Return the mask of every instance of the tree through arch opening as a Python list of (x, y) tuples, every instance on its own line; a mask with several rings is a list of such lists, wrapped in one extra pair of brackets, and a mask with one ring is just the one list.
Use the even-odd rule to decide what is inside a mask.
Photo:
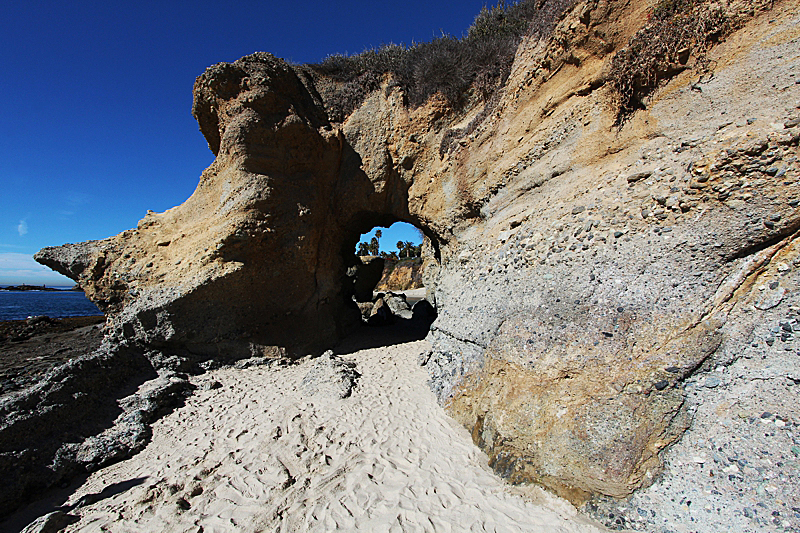
[(370, 232), (362, 234), (356, 250), (358, 256), (378, 256), (388, 259), (396, 260), (421, 258), (424, 235), (421, 229), (406, 222), (396, 222), (387, 228), (374, 227)]

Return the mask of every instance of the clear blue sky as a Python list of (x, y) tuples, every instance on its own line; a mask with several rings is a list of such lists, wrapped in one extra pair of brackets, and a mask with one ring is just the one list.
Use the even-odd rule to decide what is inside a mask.
[[(148, 209), (160, 212), (183, 202), (193, 192), (201, 172), (214, 159), (191, 114), (193, 81), (207, 66), (224, 61), (230, 62), (256, 51), (266, 51), (295, 62), (316, 62), (333, 53), (354, 53), (386, 43), (426, 41), (442, 33), (461, 36), (485, 2), (478, 0), (458, 2), (417, 1), (393, 2), (358, 1), (322, 2), (183, 2), (161, 1), (114, 2), (5, 0), (0, 21), (0, 202), (0, 284), (32, 283), (69, 284), (68, 280), (34, 263), (30, 256), (42, 247), (108, 237), (135, 226)], [(392, 249), (399, 237), (393, 239), (385, 248)]]

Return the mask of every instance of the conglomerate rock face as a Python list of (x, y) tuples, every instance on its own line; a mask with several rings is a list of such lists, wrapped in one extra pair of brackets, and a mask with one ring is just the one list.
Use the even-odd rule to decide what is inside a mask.
[(710, 52), (717, 71), (700, 85), (691, 70), (676, 76), (626, 123), (618, 127), (604, 78), (611, 55), (644, 21), (647, 3), (582, 2), (560, 21), (551, 40), (528, 39), (521, 44), (501, 101), (458, 143), (442, 145), (449, 131), (466, 127), (484, 108), (477, 98), (457, 112), (435, 97), (418, 109), (409, 109), (391, 77), (341, 124), (330, 124), (312, 78), (263, 52), (208, 69), (195, 83), (193, 112), (216, 158), (187, 202), (162, 214), (149, 213), (137, 228), (105, 240), (42, 250), (36, 259), (77, 280), (108, 314), (116, 336), (194, 361), (212, 357), (300, 355), (324, 349), (359, 319), (345, 275), (360, 231), (398, 220), (414, 223), (426, 233), (426, 286), (439, 315), (428, 336), (434, 349), (425, 363), (441, 402), (490, 456), (492, 467), (513, 481), (537, 481), (578, 503), (595, 494), (620, 498), (653, 481), (661, 470), (663, 451), (691, 425), (686, 383), (748, 350), (779, 350), (757, 337), (777, 313), (797, 313), (798, 154), (800, 87), (789, 75), (800, 68), (793, 15), (784, 9), (777, 25), (760, 16)]

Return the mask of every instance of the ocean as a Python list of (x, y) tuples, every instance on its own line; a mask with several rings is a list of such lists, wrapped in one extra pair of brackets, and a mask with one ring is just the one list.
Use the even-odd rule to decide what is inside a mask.
[(23, 320), (30, 316), (44, 315), (54, 318), (58, 318), (78, 316), (91, 316), (102, 315), (101, 311), (79, 291), (12, 291), (0, 290), (0, 321), (15, 320)]

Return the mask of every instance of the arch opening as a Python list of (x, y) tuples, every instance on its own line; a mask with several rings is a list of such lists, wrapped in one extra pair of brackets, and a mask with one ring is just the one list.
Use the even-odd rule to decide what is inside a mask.
[(343, 294), (349, 307), (358, 309), (361, 327), (370, 330), (371, 346), (385, 345), (425, 338), (436, 316), (436, 310), (426, 297), (424, 270), (435, 261), (433, 239), (420, 227), (392, 216), (364, 214), (356, 216), (341, 250), (346, 268)]

